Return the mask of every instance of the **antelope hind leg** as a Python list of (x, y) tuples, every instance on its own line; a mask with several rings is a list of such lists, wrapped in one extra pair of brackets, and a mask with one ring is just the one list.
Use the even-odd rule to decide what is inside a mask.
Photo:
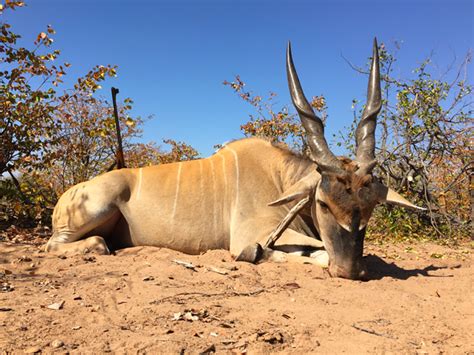
[(100, 254), (111, 254), (104, 239), (111, 237), (115, 226), (121, 215), (120, 211), (115, 202), (117, 196), (124, 191), (127, 185), (119, 179), (118, 171), (114, 174), (105, 174), (87, 182), (76, 185), (64, 193), (59, 200), (53, 212), (53, 234), (45, 247), (46, 251), (62, 253), (76, 253), (94, 252)]
[(48, 242), (45, 247), (46, 252), (53, 252), (61, 254), (84, 254), (89, 252), (94, 253), (101, 255), (109, 255), (110, 252), (105, 241), (102, 237), (98, 236), (92, 236), (85, 239), (79, 240), (74, 242), (66, 243), (54, 241), (54, 235)]

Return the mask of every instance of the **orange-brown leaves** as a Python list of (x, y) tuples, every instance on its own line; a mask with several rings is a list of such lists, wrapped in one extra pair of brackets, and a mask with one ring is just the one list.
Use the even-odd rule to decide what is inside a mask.
[[(232, 88), (237, 95), (256, 109), (257, 115), (250, 115), (250, 119), (247, 123), (243, 124), (240, 128), (247, 137), (259, 137), (268, 139), (274, 143), (283, 143), (290, 147), (299, 151), (305, 154), (306, 142), (306, 134), (303, 129), (300, 122), (294, 114), (289, 113), (288, 108), (285, 106), (278, 110), (275, 110), (273, 101), (277, 95), (271, 91), (266, 99), (259, 95), (255, 95), (250, 91), (244, 90), (245, 84), (239, 76), (236, 76), (233, 82), (224, 81), (223, 84)], [(320, 96), (313, 98), (312, 105), (318, 110), (326, 109), (324, 97)]]
[(142, 143), (132, 144), (126, 152), (126, 157), (128, 166), (133, 168), (146, 166), (176, 162), (196, 159), (199, 154), (193, 147), (183, 142), (178, 142), (171, 139), (166, 139), (162, 142), (171, 146), (171, 150), (165, 151), (154, 143)]

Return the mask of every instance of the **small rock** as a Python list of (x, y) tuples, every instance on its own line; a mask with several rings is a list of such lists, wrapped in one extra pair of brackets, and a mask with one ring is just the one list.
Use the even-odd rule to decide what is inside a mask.
[(288, 283), (283, 286), (283, 288), (288, 289), (297, 289), (301, 288), (300, 285), (295, 282), (290, 282), (292, 283)]
[(214, 344), (212, 344), (203, 351), (198, 354), (202, 355), (206, 355), (209, 354), (214, 353), (216, 352), (216, 348)]
[(194, 321), (198, 321), (199, 319), (199, 317), (198, 316), (193, 314), (190, 312), (186, 312), (183, 317), (185, 320), (193, 322)]
[(93, 263), (97, 261), (96, 260), (95, 256), (84, 256), (83, 259), (85, 262), (89, 262)]
[(81, 329), (81, 326), (77, 325), (77, 326), (72, 327), (72, 330), (77, 330)]
[(144, 278), (143, 277), (143, 281), (153, 281), (154, 279), (154, 277), (152, 276), (148, 276)]
[(220, 326), (224, 328), (228, 328), (229, 329), (235, 327), (231, 324), (227, 323), (223, 322), (225, 323), (221, 323)]
[(55, 348), (59, 348), (63, 346), (64, 344), (64, 342), (58, 339), (55, 340), (51, 342), (51, 347)]
[(59, 301), (61, 302), (54, 303), (47, 306), (47, 308), (54, 310), (58, 310), (62, 309), (65, 302), (66, 301)]
[(10, 292), (14, 291), (14, 286), (13, 286), (10, 284), (6, 283), (2, 283), (0, 286), (0, 292)]
[(173, 318), (171, 318), (175, 321), (181, 320), (182, 318), (182, 313), (180, 312), (176, 312), (178, 313), (173, 313)]
[(259, 335), (258, 339), (271, 344), (274, 345), (280, 343), (284, 343), (284, 339), (283, 334), (279, 332), (271, 333), (261, 332)]
[(39, 353), (41, 352), (41, 348), (37, 346), (33, 346), (33, 347), (28, 348), (23, 351), (27, 354), (32, 354)]

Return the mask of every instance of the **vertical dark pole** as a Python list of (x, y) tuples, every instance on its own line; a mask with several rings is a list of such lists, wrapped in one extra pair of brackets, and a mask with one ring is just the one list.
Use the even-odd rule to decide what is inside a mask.
[(114, 111), (114, 115), (115, 119), (116, 129), (118, 144), (116, 155), (117, 167), (117, 169), (125, 168), (125, 165), (123, 151), (122, 140), (119, 121), (116, 100), (116, 96), (119, 92), (119, 89), (113, 87), (111, 88)]

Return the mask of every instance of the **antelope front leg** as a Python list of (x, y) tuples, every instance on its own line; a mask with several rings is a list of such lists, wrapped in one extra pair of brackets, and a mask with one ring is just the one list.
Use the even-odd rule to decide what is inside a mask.
[(281, 235), (272, 248), (263, 247), (268, 239), (268, 234), (262, 237), (255, 243), (249, 245), (242, 250), (235, 260), (240, 261), (244, 261), (253, 263), (257, 263), (263, 261), (286, 262), (309, 263), (317, 265), (321, 267), (328, 267), (329, 258), (322, 242), (316, 239), (297, 232), (291, 229), (286, 229)]
[(293, 262), (303, 264), (313, 264), (326, 269), (329, 265), (329, 257), (327, 252), (323, 250), (318, 250), (311, 253), (307, 256), (301, 256), (299, 251), (291, 252), (286, 252), (278, 250), (274, 250), (269, 248), (263, 248), (258, 242), (245, 248), (236, 259), (236, 261), (244, 261), (252, 263), (256, 263), (265, 261), (269, 261), (281, 263), (286, 262)]
[(261, 260), (267, 261), (271, 261), (279, 263), (287, 262), (291, 262), (303, 264), (311, 264), (316, 265), (323, 268), (328, 268), (329, 264), (329, 259), (328, 255), (326, 251), (317, 251), (310, 254), (310, 256), (303, 256), (296, 254), (288, 253), (278, 250), (266, 249), (263, 253)]
[(324, 248), (324, 243), (321, 241), (312, 237), (306, 236), (291, 229), (287, 229), (275, 244), (272, 249), (273, 253), (269, 259), (277, 262), (281, 259), (287, 258), (287, 261), (316, 264), (324, 268), (328, 267), (329, 261), (329, 257), (327, 252)]

